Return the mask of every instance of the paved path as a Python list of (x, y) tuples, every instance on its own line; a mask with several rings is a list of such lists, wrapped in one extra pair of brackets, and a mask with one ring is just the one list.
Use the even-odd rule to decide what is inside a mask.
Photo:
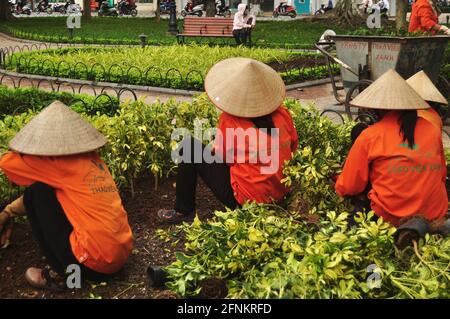
[(0, 48), (19, 46), (21, 46), (25, 44), (31, 44), (31, 41), (26, 40), (14, 39), (4, 35), (5, 34), (0, 33)]

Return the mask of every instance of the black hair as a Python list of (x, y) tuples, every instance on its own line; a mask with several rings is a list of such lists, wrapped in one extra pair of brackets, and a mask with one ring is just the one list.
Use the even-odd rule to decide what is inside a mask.
[(248, 10), (250, 10), (248, 5), (246, 5), (246, 6), (243, 13), (244, 16), (248, 15), (248, 13), (246, 14), (244, 13)]
[(270, 114), (263, 116), (249, 119), (252, 121), (256, 128), (261, 129), (266, 129), (268, 135), (270, 136), (271, 134), (271, 129), (276, 127), (275, 126), (272, 118), (272, 114)]
[(407, 141), (408, 142), (408, 146), (410, 149), (414, 149), (415, 141), (414, 143), (414, 138), (415, 128), (417, 120), (417, 111), (415, 110), (406, 110), (401, 113), (399, 120), (400, 128), (399, 132), (403, 135), (403, 141)]
[(352, 145), (354, 144), (356, 140), (363, 131), (367, 128), (368, 128), (368, 124), (363, 122), (359, 122), (352, 128), (351, 133), (351, 137)]

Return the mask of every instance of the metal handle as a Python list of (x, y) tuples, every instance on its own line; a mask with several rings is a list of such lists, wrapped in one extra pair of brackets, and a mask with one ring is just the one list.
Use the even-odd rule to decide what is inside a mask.
[(359, 76), (357, 72), (353, 71), (351, 67), (344, 63), (344, 62), (333, 56), (322, 48), (320, 45), (331, 45), (335, 43), (333, 42), (318, 42), (314, 44), (314, 47), (329, 58), (335, 62), (339, 64), (344, 68), (350, 72), (357, 76)]

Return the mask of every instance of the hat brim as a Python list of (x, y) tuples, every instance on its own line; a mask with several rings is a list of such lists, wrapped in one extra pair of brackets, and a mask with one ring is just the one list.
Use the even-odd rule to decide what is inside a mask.
[(107, 138), (78, 114), (59, 101), (55, 101), (35, 116), (13, 137), (9, 143), (9, 148), (14, 151), (22, 154), (40, 156), (63, 156), (80, 154), (94, 151), (104, 146), (107, 142)]
[(417, 110), (430, 108), (429, 104), (425, 101), (422, 98), (394, 69), (390, 69), (387, 71), (349, 102), (349, 105), (353, 107), (370, 109), (391, 110)]
[(205, 92), (212, 103), (221, 111), (237, 117), (248, 118), (252, 118), (259, 117), (270, 114), (281, 106), (286, 96), (286, 90), (284, 82), (278, 73), (268, 65), (258, 61), (246, 58), (231, 58), (219, 62), (210, 69), (205, 79)]

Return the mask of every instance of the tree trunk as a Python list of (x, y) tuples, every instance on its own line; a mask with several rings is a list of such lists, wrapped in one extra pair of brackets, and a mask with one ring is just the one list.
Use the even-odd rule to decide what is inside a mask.
[(357, 3), (360, 3), (360, 1), (346, 0), (337, 0), (335, 7), (329, 14), (325, 14), (325, 19), (333, 18), (337, 20), (336, 22), (340, 25), (347, 26), (353, 26), (351, 27), (362, 25), (366, 19), (361, 13), (357, 7)]
[(160, 10), (160, 6), (161, 0), (157, 0), (156, 3), (155, 15), (157, 23), (158, 22), (160, 22), (161, 16)]
[(216, 11), (215, 0), (206, 0), (205, 6), (206, 14), (207, 17), (214, 17), (216, 13)]
[(358, 14), (357, 13), (355, 8), (354, 8), (352, 0), (338, 0), (335, 7), (334, 12), (340, 23), (340, 24), (349, 25), (353, 25)]
[(6, 21), (7, 20), (11, 20), (14, 18), (11, 12), (10, 6), (8, 0), (0, 0), (0, 20)]
[(407, 16), (407, 12), (408, 0), (396, 0), (396, 27), (397, 31), (404, 30), (408, 28), (406, 17)]
[(86, 19), (90, 19), (91, 17), (91, 13), (90, 0), (83, 0), (83, 9), (84, 9), (83, 13), (83, 17)]

